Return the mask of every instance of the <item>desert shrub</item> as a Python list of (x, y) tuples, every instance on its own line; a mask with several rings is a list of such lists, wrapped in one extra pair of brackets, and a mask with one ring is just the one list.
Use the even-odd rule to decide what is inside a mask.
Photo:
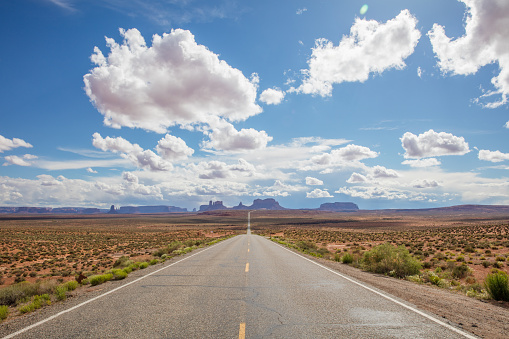
[(496, 261), (504, 261), (507, 259), (505, 257), (501, 256), (497, 256), (496, 259)]
[(316, 244), (315, 244), (310, 241), (299, 241), (295, 244), (300, 250), (305, 251), (316, 250), (317, 248)]
[(339, 262), (341, 261), (341, 256), (337, 253), (335, 253), (334, 256), (334, 261)]
[(118, 268), (116, 267), (121, 268), (130, 266), (134, 262), (127, 256), (121, 256), (121, 257), (117, 259), (113, 265), (113, 267)]
[(18, 309), (20, 313), (24, 314), (25, 313), (31, 312), (44, 306), (45, 305), (51, 305), (51, 300), (49, 294), (45, 294), (41, 295), (37, 295), (33, 296), (30, 302), (31, 303), (25, 304), (27, 305), (22, 306)]
[(490, 297), (497, 300), (509, 301), (509, 283), (507, 273), (500, 271), (497, 272), (488, 274), (485, 280), (485, 287)]
[(76, 289), (79, 285), (80, 284), (76, 281), (68, 281), (65, 285), (67, 288), (67, 290), (72, 291)]
[(143, 262), (139, 264), (139, 268), (142, 269), (144, 269), (148, 267), (149, 265), (149, 263), (145, 262)]
[(109, 272), (113, 275), (113, 280), (120, 280), (124, 279), (129, 275), (124, 270), (120, 269), (114, 269)]
[(493, 262), (493, 266), (496, 268), (502, 268), (503, 266), (502, 262), (498, 261), (497, 260), (494, 264)]
[(487, 261), (483, 261), (482, 264), (485, 268), (487, 268), (491, 266), (492, 264), (492, 263), (486, 260)]
[(364, 253), (361, 264), (364, 269), (376, 273), (389, 274), (393, 276), (401, 278), (410, 275), (414, 275), (419, 273), (422, 266), (418, 260), (411, 256), (407, 249), (403, 246), (397, 247), (387, 243), (379, 245)]
[(434, 272), (430, 271), (426, 272), (425, 272), (422, 277), (423, 280), (439, 287), (442, 279)]
[(59, 286), (57, 286), (55, 290), (55, 293), (57, 300), (61, 301), (66, 299), (67, 295), (67, 290), (68, 292), (67, 286), (63, 285)]
[(0, 289), (0, 305), (13, 305), (17, 304), (20, 300), (31, 297), (38, 294), (38, 284), (32, 284), (28, 282), (22, 282)]
[(113, 277), (114, 276), (110, 273), (105, 274), (90, 276), (88, 279), (91, 285), (94, 286), (101, 284), (112, 279)]
[(463, 265), (456, 266), (453, 268), (452, 273), (453, 277), (460, 279), (465, 278), (471, 271), (469, 267), (465, 264), (461, 264)]
[(5, 320), (8, 316), (9, 314), (9, 310), (8, 306), (4, 305), (0, 306), (0, 321), (1, 321)]
[(346, 264), (350, 264), (353, 263), (353, 258), (352, 254), (348, 253), (345, 253), (341, 258), (342, 263)]
[(151, 261), (150, 259), (149, 265), (154, 265), (158, 263), (160, 261), (157, 259), (152, 259)]

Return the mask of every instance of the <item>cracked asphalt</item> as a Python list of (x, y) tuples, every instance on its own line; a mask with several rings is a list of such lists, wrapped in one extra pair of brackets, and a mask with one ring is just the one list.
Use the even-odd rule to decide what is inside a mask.
[[(82, 305), (74, 301), (63, 303), (52, 313), (57, 316), (19, 334), (16, 338), (245, 338), (466, 338), (462, 334), (456, 332), (333, 273), (297, 255), (262, 237), (251, 235), (246, 233), (187, 256), (180, 262), (171, 261), (153, 269), (150, 275), (138, 281), (130, 277), (125, 282), (130, 284), (115, 290), (105, 288), (112, 293)], [(22, 320), (23, 326), (43, 320), (42, 313)], [(57, 315), (61, 308), (75, 306), (72, 311)], [(14, 325), (9, 327), (14, 332), (22, 327)], [(119, 281), (115, 288), (123, 286)], [(94, 297), (101, 295), (95, 292)]]

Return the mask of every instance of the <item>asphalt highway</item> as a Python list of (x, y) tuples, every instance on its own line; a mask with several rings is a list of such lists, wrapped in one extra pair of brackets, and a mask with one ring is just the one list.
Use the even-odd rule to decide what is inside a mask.
[(85, 304), (77, 304), (46, 319), (35, 318), (31, 327), (20, 328), (4, 338), (237, 338), (455, 338), (475, 337), (453, 326), (443, 323), (436, 317), (414, 309), (408, 304), (337, 274), (262, 237), (248, 233), (240, 235), (205, 249), (194, 252), (177, 262), (169, 261), (150, 274), (108, 290), (107, 294), (97, 294)]

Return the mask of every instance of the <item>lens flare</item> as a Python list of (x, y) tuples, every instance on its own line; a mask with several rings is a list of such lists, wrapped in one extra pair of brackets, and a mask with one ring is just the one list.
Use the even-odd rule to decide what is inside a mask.
[(361, 7), (360, 12), (360, 14), (363, 15), (367, 12), (368, 8), (368, 6), (369, 5), (365, 4)]

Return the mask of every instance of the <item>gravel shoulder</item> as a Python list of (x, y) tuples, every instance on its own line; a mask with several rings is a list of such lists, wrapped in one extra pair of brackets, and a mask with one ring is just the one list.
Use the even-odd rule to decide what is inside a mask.
[(391, 294), (416, 306), (420, 309), (429, 312), (458, 325), (465, 330), (483, 338), (505, 338), (509, 332), (509, 309), (494, 302), (481, 301), (464, 295), (429, 285), (419, 284), (382, 275), (370, 273), (344, 264), (307, 255), (294, 251), (320, 264)]

